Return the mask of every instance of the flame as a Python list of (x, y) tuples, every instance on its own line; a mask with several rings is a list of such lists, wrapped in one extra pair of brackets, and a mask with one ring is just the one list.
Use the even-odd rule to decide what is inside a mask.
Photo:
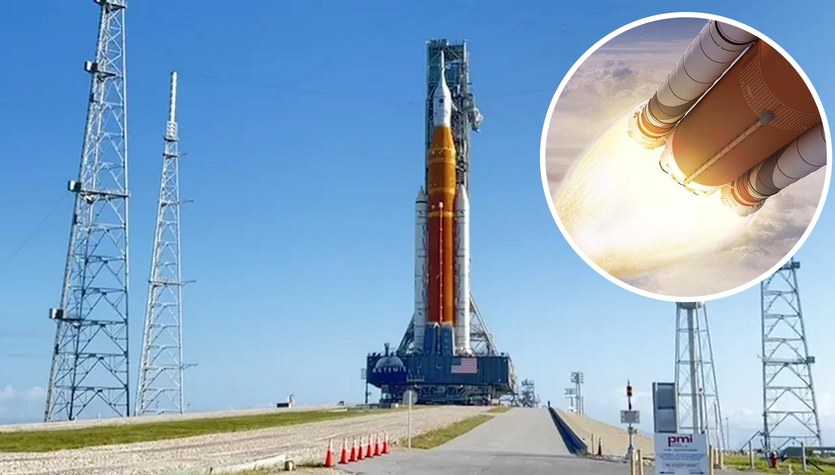
[(611, 276), (623, 281), (627, 278), (685, 264), (697, 267), (701, 258), (735, 243), (757, 214), (742, 218), (722, 203), (720, 193), (703, 196), (693, 194), (677, 183), (658, 166), (663, 147), (648, 151), (627, 135), (629, 112), (616, 120), (581, 156), (566, 174), (553, 194), (554, 203), (563, 228), (577, 249)]

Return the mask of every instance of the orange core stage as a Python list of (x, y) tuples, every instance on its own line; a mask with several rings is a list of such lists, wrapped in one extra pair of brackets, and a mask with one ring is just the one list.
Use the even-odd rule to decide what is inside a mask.
[(428, 304), (427, 323), (455, 325), (455, 209), (456, 177), (455, 148), (450, 126), (436, 126), (433, 131), (428, 160), (428, 264), (428, 280), (427, 284)]

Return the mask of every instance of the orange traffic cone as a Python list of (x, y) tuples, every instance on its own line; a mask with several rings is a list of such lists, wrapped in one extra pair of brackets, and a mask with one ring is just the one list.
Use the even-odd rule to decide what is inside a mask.
[(375, 434), (374, 455), (377, 456), (381, 456), (382, 454), (380, 443), (380, 439), (379, 434)]
[(390, 452), (390, 446), (387, 433), (386, 433), (384, 437), (383, 452), (383, 454), (389, 454)]
[(353, 438), (352, 448), (350, 453), (349, 462), (355, 462), (358, 460), (357, 457), (357, 447), (356, 438)]
[(358, 448), (358, 460), (363, 460), (365, 457), (365, 455), (363, 443), (364, 437), (360, 437), (360, 440)]
[(373, 449), (371, 441), (371, 436), (369, 435), (368, 439), (367, 452), (366, 450), (367, 457), (374, 457)]
[(324, 466), (330, 468), (334, 466), (332, 447), (332, 443), (330, 439), (325, 459)]
[(348, 459), (347, 444), (346, 439), (343, 439), (343, 441), (340, 458), (339, 464), (346, 464), (348, 463)]

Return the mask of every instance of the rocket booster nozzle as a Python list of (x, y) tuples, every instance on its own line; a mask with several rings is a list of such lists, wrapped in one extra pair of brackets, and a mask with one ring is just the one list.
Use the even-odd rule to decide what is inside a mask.
[(439, 54), (439, 81), (433, 95), (433, 126), (436, 127), (442, 126), (451, 127), (451, 120), (452, 104), (451, 93), (446, 82), (445, 75), (445, 63), (443, 51)]

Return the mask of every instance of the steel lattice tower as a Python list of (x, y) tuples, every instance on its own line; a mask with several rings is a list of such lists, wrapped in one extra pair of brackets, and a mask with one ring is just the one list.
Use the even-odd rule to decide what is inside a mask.
[(183, 380), (184, 365), (183, 360), (182, 301), (182, 286), (180, 244), (180, 210), (178, 128), (176, 117), (177, 74), (173, 72), (171, 76), (169, 113), (164, 140), (163, 161), (154, 246), (150, 276), (138, 388), (137, 414), (174, 412), (184, 413)]
[(129, 248), (128, 243), (128, 174), (125, 48), (125, 18), (126, 0), (95, 0), (101, 9), (95, 60), (86, 62), (85, 69), (92, 77), (78, 180), (69, 182), (69, 189), (76, 195), (60, 307), (51, 309), (50, 316), (57, 325), (44, 417), (45, 421), (60, 419), (74, 420), (86, 410), (110, 411), (118, 416), (129, 416), (128, 305)]
[(723, 421), (722, 417), (706, 308), (703, 303), (677, 303), (676, 352), (676, 365), (675, 386), (676, 384), (679, 425), (680, 432), (706, 433), (711, 446), (724, 450), (725, 446)]
[(788, 444), (803, 442), (807, 445), (821, 445), (821, 433), (811, 368), (815, 357), (809, 356), (800, 300), (797, 273), (800, 263), (792, 259), (761, 284), (763, 387), (764, 450), (769, 451), (778, 451)]

